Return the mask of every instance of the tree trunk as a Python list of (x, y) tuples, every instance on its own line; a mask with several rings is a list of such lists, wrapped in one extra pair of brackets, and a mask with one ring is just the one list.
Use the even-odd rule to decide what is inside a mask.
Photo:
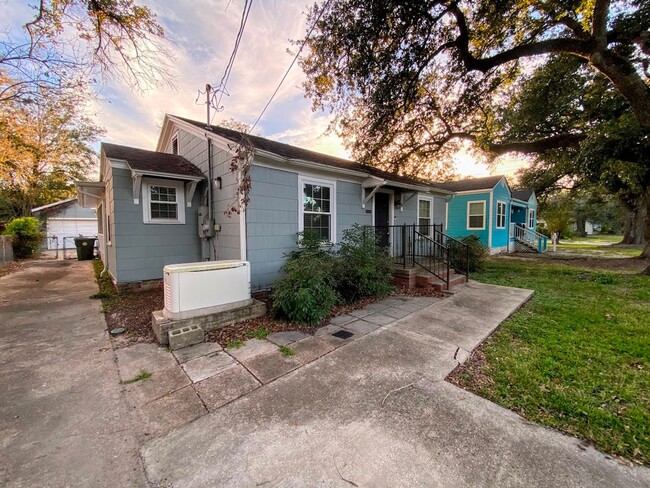
[(579, 237), (584, 237), (587, 235), (586, 230), (586, 217), (580, 217), (576, 219), (576, 232)]
[(645, 213), (641, 204), (638, 207), (632, 208), (625, 206), (626, 210), (626, 214), (624, 224), (623, 238), (620, 244), (638, 245), (644, 242), (643, 236), (645, 223)]
[[(643, 237), (644, 235), (644, 247), (642, 253), (639, 257), (650, 259), (650, 186), (648, 186), (645, 191), (643, 199), (643, 203), (645, 212), (645, 219)], [(650, 274), (650, 266), (644, 271)]]

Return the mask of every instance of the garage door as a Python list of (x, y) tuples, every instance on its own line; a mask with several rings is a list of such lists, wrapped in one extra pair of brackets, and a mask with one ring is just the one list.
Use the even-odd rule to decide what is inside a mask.
[(62, 219), (50, 218), (47, 223), (48, 249), (64, 248), (64, 237), (65, 239), (65, 249), (75, 249), (74, 238), (80, 235), (87, 237), (96, 237), (98, 231), (96, 219)]

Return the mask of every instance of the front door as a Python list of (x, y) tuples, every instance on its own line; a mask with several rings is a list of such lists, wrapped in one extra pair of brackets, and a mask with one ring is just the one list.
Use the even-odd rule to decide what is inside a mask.
[(382, 247), (389, 247), (390, 223), (389, 194), (377, 192), (374, 197), (375, 201), (375, 221), (374, 223), (379, 242)]

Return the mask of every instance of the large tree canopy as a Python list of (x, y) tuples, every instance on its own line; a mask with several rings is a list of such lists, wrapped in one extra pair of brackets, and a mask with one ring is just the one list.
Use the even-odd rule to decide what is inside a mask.
[[(466, 1), (440, 0), (405, 2), (394, 0), (332, 0), (312, 8), (309, 19), (317, 19), (325, 4), (326, 8), (306, 42), (309, 50), (300, 62), (307, 76), (306, 89), (316, 109), (329, 109), (336, 115), (334, 125), (345, 138), (357, 159), (404, 172), (418, 172), (435, 161), (445, 163), (449, 154), (464, 143), (492, 155), (575, 150), (583, 156), (609, 154), (599, 162), (577, 169), (582, 172), (598, 172), (614, 161), (643, 166), (648, 162), (638, 156), (650, 152), (650, 3), (642, 0), (614, 2), (607, 0), (557, 0), (551, 1), (497, 0)], [(596, 96), (589, 107), (574, 104), (575, 96), (537, 81), (544, 92), (531, 102), (549, 101), (561, 109), (553, 120), (504, 118), (504, 110), (513, 100), (521, 103), (525, 85), (536, 71), (558, 56), (573, 58), (579, 78), (572, 83), (591, 82), (598, 73), (607, 89), (619, 93), (623, 113), (616, 113), (611, 125), (607, 115), (584, 115), (610, 107), (600, 107)], [(635, 130), (636, 147), (626, 145), (630, 130)], [(650, 188), (644, 181), (645, 205), (650, 205)], [(645, 230), (650, 238), (650, 220)], [(650, 246), (643, 251), (650, 258)]]
[(34, 207), (72, 196), (74, 192), (73, 181), (85, 178), (96, 163), (96, 157), (92, 145), (103, 132), (83, 113), (85, 106), (85, 94), (75, 91), (50, 93), (48, 97), (39, 97), (38, 102), (24, 103), (13, 101), (0, 104), (0, 221), (6, 221), (14, 217), (30, 215), (30, 211)]
[(163, 30), (152, 11), (147, 7), (138, 5), (132, 0), (40, 0), (34, 7), (35, 14), (32, 20), (25, 24), (20, 32), (13, 32), (5, 25), (0, 34), (0, 103), (12, 99), (27, 99), (42, 96), (48, 91), (75, 88), (85, 84), (97, 74), (128, 84), (138, 92), (153, 86), (173, 83), (170, 72), (171, 56), (165, 46)]

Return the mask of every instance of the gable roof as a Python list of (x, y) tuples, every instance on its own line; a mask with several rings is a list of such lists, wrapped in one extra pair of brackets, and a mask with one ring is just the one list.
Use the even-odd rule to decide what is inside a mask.
[(490, 190), (495, 187), (504, 176), (502, 175), (496, 175), (498, 176), (493, 176), (478, 178), (470, 178), (462, 180), (441, 183), (437, 183), (437, 186), (450, 191), (456, 192), (471, 191)]
[(75, 198), (70, 198), (62, 200), (45, 205), (34, 208), (31, 211), (31, 213), (36, 213), (41, 211), (53, 209), (56, 207), (64, 205), (70, 204), (77, 201), (77, 200), (76, 196)]
[(528, 201), (534, 193), (534, 190), (530, 189), (522, 189), (518, 190), (513, 190), (512, 193), (512, 197), (519, 200), (524, 201)]
[(132, 170), (140, 172), (146, 172), (161, 173), (173, 175), (203, 178), (203, 174), (199, 168), (186, 159), (180, 156), (161, 152), (152, 151), (109, 143), (102, 143), (102, 150), (106, 157), (112, 159), (125, 160)]
[(245, 134), (255, 149), (274, 154), (288, 159), (305, 161), (341, 169), (360, 172), (393, 182), (411, 185), (427, 186), (433, 189), (442, 189), (437, 183), (414, 177), (405, 176), (383, 170), (351, 160), (336, 157), (264, 138), (259, 136), (252, 135), (214, 125), (207, 127), (205, 123), (183, 117), (171, 115), (176, 119), (186, 122), (202, 130), (210, 132), (238, 144)]

